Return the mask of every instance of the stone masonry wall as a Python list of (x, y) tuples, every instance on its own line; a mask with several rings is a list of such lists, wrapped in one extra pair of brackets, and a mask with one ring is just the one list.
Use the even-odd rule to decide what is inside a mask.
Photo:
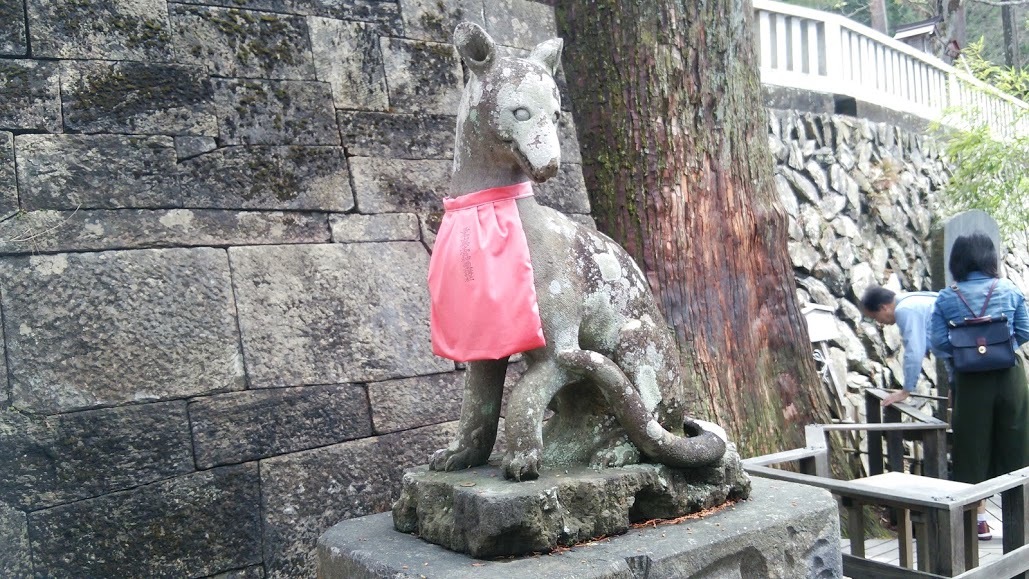
[[(449, 179), (457, 102), (465, 76), (449, 35), (462, 18), (482, 24), (508, 53), (521, 54), (556, 34), (552, 8), (526, 0), (180, 0), (0, 0), (0, 502), (0, 577), (313, 577), (315, 538), (338, 520), (388, 510), (406, 467), (425, 463), (431, 451), (449, 442), (459, 410), (460, 376), (453, 363), (431, 356), (428, 328), (427, 253)], [(570, 213), (589, 213), (571, 115), (564, 115), (565, 164), (559, 177), (538, 190), (542, 201)]]

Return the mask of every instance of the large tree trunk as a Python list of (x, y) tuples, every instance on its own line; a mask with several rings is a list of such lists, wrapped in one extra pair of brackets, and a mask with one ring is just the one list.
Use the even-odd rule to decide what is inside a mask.
[(751, 3), (730, 1), (650, 0), (639, 2), (569, 0), (557, 3), (559, 27), (566, 44), (563, 61), (578, 125), (585, 175), (598, 227), (624, 245), (646, 273), (680, 345), (693, 413), (714, 419), (728, 430), (745, 457), (803, 446), (803, 425), (828, 421), (828, 398), (815, 373), (806, 327), (797, 305), (794, 274), (786, 249), (786, 215), (776, 195), (753, 36)]
[(953, 62), (961, 51), (966, 45), (966, 9), (964, 0), (937, 0), (937, 13), (943, 20), (937, 26), (942, 38), (942, 42), (936, 45), (936, 52), (939, 57), (947, 62)]
[(1018, 24), (1014, 15), (1014, 7), (1010, 5), (1001, 7), (1004, 48), (1005, 65), (1012, 68), (1020, 68), (1020, 44), (1018, 38)]
[(888, 14), (886, 4), (886, 0), (869, 0), (869, 5), (871, 20), (871, 27), (875, 30), (884, 34), (888, 34), (889, 23), (888, 22)]

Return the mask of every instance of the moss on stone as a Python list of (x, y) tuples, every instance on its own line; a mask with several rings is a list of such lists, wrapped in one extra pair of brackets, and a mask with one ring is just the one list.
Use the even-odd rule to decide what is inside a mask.
[(10, 94), (8, 91), (13, 92), (22, 92), (27, 90), (30, 77), (30, 70), (27, 66), (10, 64), (9, 65), (8, 61), (0, 60), (0, 88), (3, 88), (5, 93)]
[(10, 28), (20, 30), (17, 34), (21, 42), (24, 42), (24, 30), (25, 14), (22, 2), (4, 1), (0, 1), (0, 20), (5, 26), (14, 25)]
[(419, 20), (420, 25), (424, 30), (440, 32), (446, 33), (445, 22), (441, 14), (446, 14), (446, 7), (442, 1), (437, 1), (436, 6), (436, 11), (426, 11), (421, 14)]
[(281, 65), (295, 66), (303, 64), (303, 51), (294, 50), (288, 39), (301, 36), (303, 31), (298, 30), (300, 21), (293, 17), (231, 9), (216, 10), (196, 9), (191, 13), (214, 26), (216, 30), (226, 38), (235, 56), (242, 65), (249, 66), (257, 66), (265, 71), (271, 71)]
[(111, 68), (101, 74), (86, 72), (80, 77), (72, 95), (64, 102), (76, 121), (89, 121), (113, 115), (125, 116), (178, 107), (189, 107), (210, 99), (214, 91), (208, 82), (183, 82), (178, 68), (168, 66), (139, 63), (125, 63)]
[(290, 107), (292, 100), (291, 94), (285, 84), (280, 84), (274, 88), (273, 93), (277, 100), (281, 103), (284, 108)]
[(165, 23), (158, 19), (141, 17), (120, 12), (115, 2), (100, 3), (87, 0), (65, 0), (49, 6), (51, 13), (48, 20), (55, 24), (54, 38), (66, 37), (84, 41), (92, 41), (92, 36), (109, 36), (113, 32), (116, 37), (123, 42), (126, 48), (147, 51), (159, 49), (170, 42), (170, 33)]
[(279, 201), (286, 202), (296, 199), (300, 194), (303, 182), (297, 172), (295, 167), (288, 166), (279, 155), (273, 153), (266, 156), (257, 156), (249, 158), (244, 165), (246, 171), (250, 176), (250, 187), (243, 194), (244, 199), (249, 200), (259, 199), (270, 195)]
[(443, 64), (449, 64), (453, 62), (454, 58), (454, 51), (451, 45), (435, 43), (424, 43), (423, 49)]

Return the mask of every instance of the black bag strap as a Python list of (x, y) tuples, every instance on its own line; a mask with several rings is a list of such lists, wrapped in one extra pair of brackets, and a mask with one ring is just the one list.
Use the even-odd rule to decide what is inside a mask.
[(985, 313), (993, 292), (999, 280), (995, 279), (994, 280), (989, 289), (985, 300), (981, 310), (977, 317), (974, 311), (962, 293), (960, 292), (956, 283), (951, 286), (953, 290), (967, 308), (974, 318), (980, 318), (984, 317)]

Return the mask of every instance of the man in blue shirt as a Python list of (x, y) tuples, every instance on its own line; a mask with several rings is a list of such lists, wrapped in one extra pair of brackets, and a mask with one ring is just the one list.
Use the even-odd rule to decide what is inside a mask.
[(897, 324), (903, 342), (903, 389), (887, 396), (882, 402), (882, 407), (906, 400), (916, 388), (920, 374), (923, 360), (928, 352), (928, 331), (937, 296), (936, 292), (920, 291), (903, 294), (899, 296), (891, 290), (877, 286), (867, 288), (861, 300), (861, 307), (865, 315), (882, 324)]

